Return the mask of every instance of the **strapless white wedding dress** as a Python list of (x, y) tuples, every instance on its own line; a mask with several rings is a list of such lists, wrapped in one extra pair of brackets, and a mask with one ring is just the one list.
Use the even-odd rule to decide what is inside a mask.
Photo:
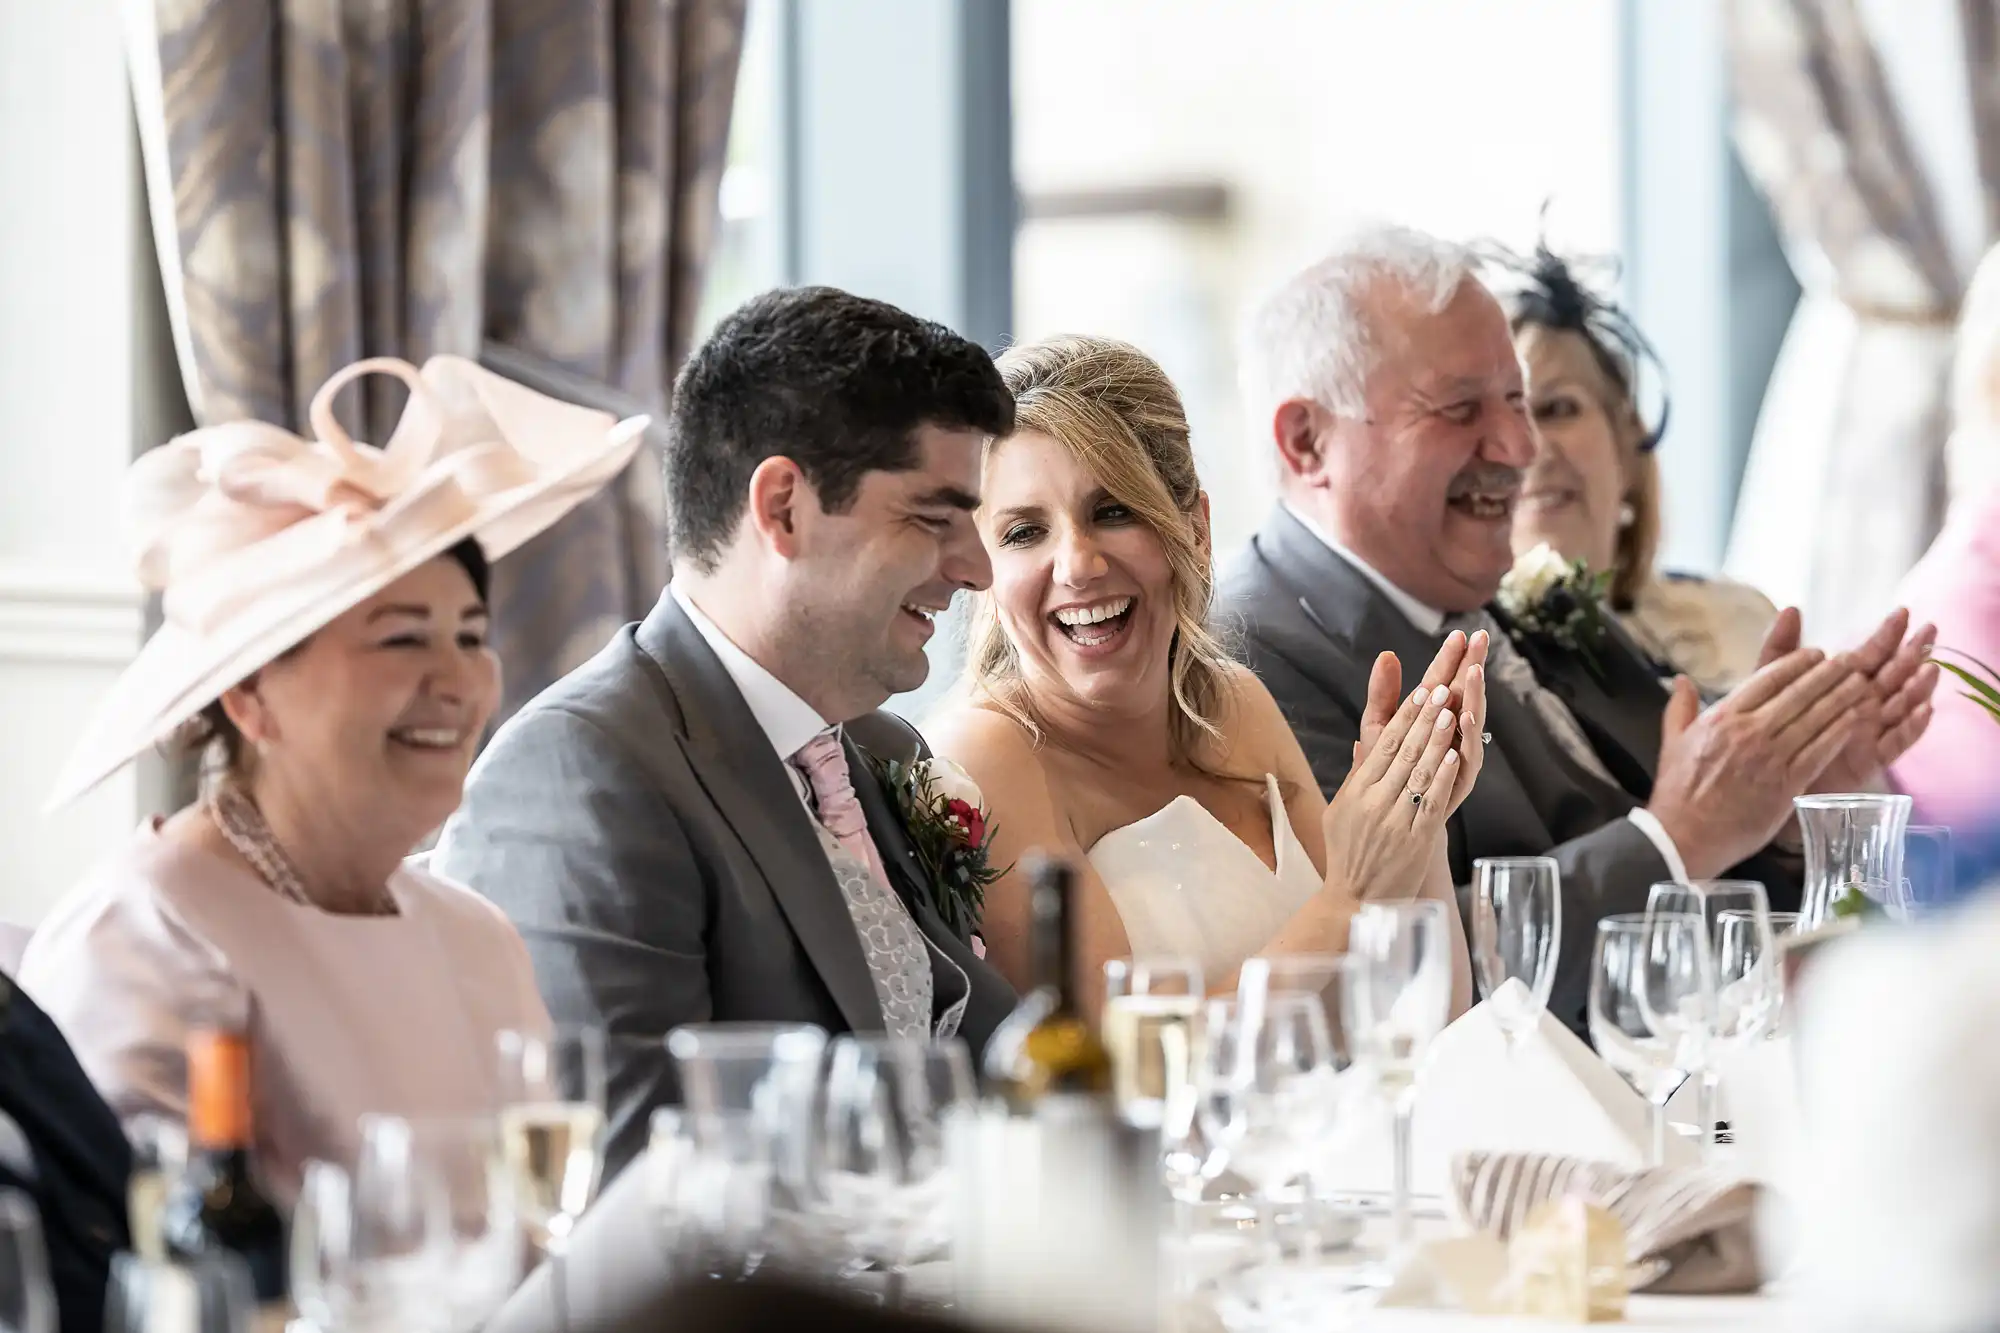
[(1258, 953), (1323, 883), (1292, 829), (1275, 776), (1266, 775), (1267, 797), (1276, 854), (1275, 870), (1194, 798), (1183, 795), (1148, 817), (1106, 833), (1088, 852), (1088, 859), (1107, 888), (1120, 915), (1134, 956), (1180, 956), (1200, 961), (1205, 979), (1220, 980)]

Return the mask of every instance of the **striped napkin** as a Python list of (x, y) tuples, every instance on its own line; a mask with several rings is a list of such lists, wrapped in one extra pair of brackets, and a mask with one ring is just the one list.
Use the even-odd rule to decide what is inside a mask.
[(1632, 1290), (1660, 1294), (1718, 1294), (1751, 1292), (1760, 1288), (1764, 1276), (1755, 1241), (1754, 1222), (1760, 1190), (1755, 1183), (1707, 1169), (1676, 1167), (1629, 1170), (1604, 1163), (1554, 1155), (1472, 1151), (1453, 1159), (1451, 1200), (1461, 1222), (1506, 1241), (1538, 1205), (1550, 1199), (1575, 1196), (1610, 1212), (1625, 1230)]

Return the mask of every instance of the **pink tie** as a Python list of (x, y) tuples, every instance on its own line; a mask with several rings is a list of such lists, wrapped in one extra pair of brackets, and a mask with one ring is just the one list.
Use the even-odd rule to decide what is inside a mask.
[(828, 731), (816, 737), (798, 751), (793, 760), (811, 784), (820, 821), (844, 851), (866, 865), (885, 888), (890, 884), (878, 851), (868, 831), (865, 814), (854, 791), (845, 753), (837, 732)]

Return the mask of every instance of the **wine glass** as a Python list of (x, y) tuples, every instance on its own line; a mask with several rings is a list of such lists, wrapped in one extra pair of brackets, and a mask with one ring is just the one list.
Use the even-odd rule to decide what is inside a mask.
[(348, 1254), (349, 1312), (362, 1324), (385, 1322), (423, 1327), (432, 1322), (449, 1279), (452, 1227), (447, 1191), (422, 1153), (414, 1126), (400, 1117), (371, 1115), (361, 1118), (361, 1139), (349, 1184)]
[(1550, 857), (1482, 858), (1475, 861), (1472, 943), (1473, 962), (1491, 1018), (1503, 1034), (1510, 1059), (1524, 1036), (1538, 1026), (1553, 985), (1561, 940), (1560, 872), (1558, 863)]
[(518, 1185), (508, 1166), (498, 1119), (478, 1116), (402, 1119), (368, 1114), (360, 1120), (364, 1160), (377, 1138), (408, 1136), (410, 1169), (418, 1188), (436, 1192), (434, 1207), (441, 1215), (440, 1287), (453, 1333), (470, 1333), (484, 1324), (512, 1292), (521, 1275), (521, 1226)]
[(1121, 1115), (1131, 1124), (1144, 1128), (1163, 1127), (1169, 1102), (1182, 1095), (1189, 1078), (1196, 1021), (1204, 995), (1201, 968), (1195, 959), (1163, 958), (1116, 958), (1105, 962), (1106, 1002), (1102, 1024), (1102, 1037), (1113, 1061), (1115, 1099)]
[(38, 1215), (30, 1197), (16, 1190), (0, 1190), (0, 1333), (56, 1333), (56, 1314), (54, 1294)]
[(1175, 1201), (1176, 1227), (1183, 1239), (1192, 1231), (1196, 1211), (1208, 1185), (1225, 1171), (1233, 1148), (1242, 1136), (1241, 1099), (1235, 1082), (1237, 1035), (1233, 1024), (1237, 1001), (1232, 997), (1216, 997), (1205, 1001), (1186, 1095), (1167, 1106), (1168, 1120), (1163, 1129), (1163, 1171), (1169, 1191)]
[(1371, 1069), (1378, 1087), (1390, 1098), (1394, 1114), (1392, 1205), (1393, 1242), (1397, 1253), (1407, 1251), (1415, 1240), (1411, 1193), (1411, 1129), (1419, 1072), (1430, 1045), (1449, 1019), (1451, 984), (1450, 934), (1443, 904), (1426, 900), (1364, 904), (1350, 923), (1348, 960), (1344, 971), (1344, 1022), (1355, 1061)]
[(1717, 1001), (1717, 1039), (1727, 1047), (1737, 1050), (1765, 1037), (1774, 1025), (1783, 995), (1773, 913), (1727, 907), (1718, 913), (1714, 936)]
[(342, 1167), (323, 1161), (311, 1159), (304, 1164), (299, 1192), (295, 1201), (290, 1224), (288, 1270), (292, 1299), (303, 1321), (321, 1333), (331, 1333), (347, 1327), (352, 1299), (351, 1194), (350, 1177)]
[(937, 1255), (948, 1243), (954, 1178), (949, 1168), (944, 1137), (945, 1115), (975, 1103), (976, 1089), (969, 1054), (961, 1041), (852, 1033), (833, 1040), (827, 1064), (824, 1104), (813, 1138), (810, 1195), (812, 1208), (834, 1226), (849, 1257), (848, 1276), (872, 1264), (886, 1271), (885, 1305), (900, 1306), (909, 1264)]
[[(1710, 879), (1686, 882), (1668, 881), (1656, 883), (1649, 892), (1648, 914), (1693, 914), (1702, 919), (1705, 937), (1712, 951), (1718, 946), (1721, 914), (1732, 911), (1746, 913), (1768, 924), (1769, 912), (1767, 896), (1763, 884), (1746, 880)], [(1697, 1100), (1698, 1140), (1704, 1154), (1714, 1146), (1720, 1066), (1712, 1059), (1702, 1071)], [(1718, 1003), (1715, 1012), (1717, 1027), (1710, 1035), (1719, 1041), (1731, 1039), (1738, 1033), (1723, 1030), (1723, 1023), (1762, 1015), (1728, 1015), (1722, 1009), (1721, 976), (1717, 975)], [(1718, 960), (1712, 955), (1712, 971)]]
[[(1652, 1107), (1651, 1165), (1664, 1165), (1668, 1139), (1667, 1102), (1686, 1079), (1703, 1067), (1700, 1037), (1690, 1026), (1706, 1025), (1713, 992), (1703, 920), (1692, 914), (1619, 914), (1598, 922), (1589, 991), (1588, 1028), (1597, 1051)], [(1692, 1010), (1693, 1025), (1678, 1017)]]
[(773, 1226), (790, 1202), (785, 1193), (807, 1189), (811, 1171), (812, 1115), (820, 1088), (826, 1032), (807, 1024), (718, 1023), (682, 1026), (669, 1033), (666, 1044), (679, 1074), (683, 1099), (682, 1124), (692, 1146), (682, 1163), (683, 1235), (697, 1272), (716, 1277), (748, 1277), (760, 1268), (773, 1241)]
[(545, 1037), (508, 1030), (498, 1034), (500, 1132), (504, 1156), (516, 1178), (516, 1191), (524, 1219), (538, 1248), (552, 1257), (561, 1253), (571, 1232), (594, 1197), (601, 1175), (606, 1129), (606, 1042), (601, 1029), (583, 1027), (559, 1029)]

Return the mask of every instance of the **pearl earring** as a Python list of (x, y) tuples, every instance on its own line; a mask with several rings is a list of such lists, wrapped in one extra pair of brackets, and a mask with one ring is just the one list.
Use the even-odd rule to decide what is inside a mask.
[(1636, 521), (1636, 510), (1633, 505), (1628, 502), (1621, 504), (1618, 514), (1618, 526), (1622, 529), (1630, 528)]

